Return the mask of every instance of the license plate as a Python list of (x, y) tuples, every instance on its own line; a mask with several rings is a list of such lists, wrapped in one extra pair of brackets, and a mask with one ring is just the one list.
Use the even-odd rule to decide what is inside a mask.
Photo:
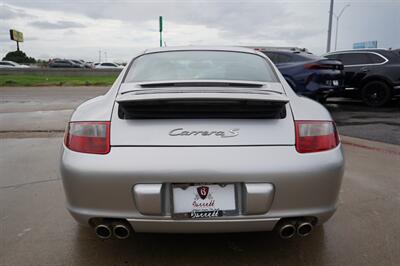
[(178, 218), (191, 218), (195, 219), (200, 218), (211, 218), (220, 217), (226, 215), (231, 215), (236, 212), (235, 192), (235, 188), (233, 184), (226, 184), (222, 185), (218, 184), (212, 184), (208, 185), (173, 185), (173, 208), (174, 216)]
[(337, 80), (333, 80), (332, 83), (334, 86), (338, 86), (339, 85), (339, 81)]

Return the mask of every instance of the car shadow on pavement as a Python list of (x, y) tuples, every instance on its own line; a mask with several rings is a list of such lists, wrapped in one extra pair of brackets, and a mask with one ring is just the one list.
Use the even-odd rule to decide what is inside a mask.
[(378, 113), (382, 113), (399, 112), (400, 110), (400, 100), (394, 100), (389, 103), (383, 107), (375, 108), (377, 107), (370, 107), (364, 104), (362, 101), (358, 100), (342, 98), (331, 98), (324, 104), (327, 109), (331, 111), (336, 111), (340, 112), (349, 111), (364, 113), (365, 112)]
[(311, 235), (303, 238), (297, 237), (287, 240), (282, 239), (274, 232), (218, 234), (133, 234), (128, 240), (119, 240), (115, 239), (105, 240), (98, 239), (90, 228), (78, 227), (74, 253), (75, 260), (80, 263), (92, 264), (123, 265), (225, 265), (256, 265), (273, 263), (275, 265), (313, 265), (324, 264), (324, 231), (323, 226), (318, 226)]

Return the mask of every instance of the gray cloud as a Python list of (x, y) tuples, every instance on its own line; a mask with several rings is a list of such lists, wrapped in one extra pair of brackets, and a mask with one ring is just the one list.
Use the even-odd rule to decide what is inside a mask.
[(31, 26), (42, 29), (49, 29), (53, 30), (62, 29), (81, 28), (87, 27), (83, 24), (71, 21), (59, 21), (55, 22), (41, 21), (35, 21), (30, 23)]
[[(117, 54), (122, 57), (131, 55), (132, 47), (143, 49), (158, 44), (158, 15), (164, 16), (164, 37), (168, 45), (205, 44), (278, 45), (289, 45), (305, 47), (316, 53), (321, 53), (325, 50), (328, 19), (329, 0), (164, 0), (38, 0), (34, 1), (22, 0), (1, 0), (6, 5), (0, 5), (0, 9), (8, 6), (13, 12), (0, 10), (0, 18), (14, 16), (15, 10), (23, 11), (20, 16), (32, 13), (42, 18), (34, 18), (19, 19), (22, 31), (26, 25), (27, 32), (32, 29), (32, 33), (42, 29), (54, 30), (50, 45), (47, 41), (48, 48), (61, 53), (75, 53), (85, 55), (91, 48), (96, 54), (97, 49), (109, 49), (109, 53)], [(376, 39), (384, 47), (400, 47), (400, 18), (397, 14), (400, 7), (400, 0), (337, 0), (335, 4), (335, 12), (339, 12), (345, 4), (352, 3), (341, 18), (338, 37), (338, 49), (350, 49), (353, 42)], [(92, 30), (84, 32), (91, 37), (81, 36), (78, 29), (86, 26)], [(72, 46), (81, 46), (85, 44), (88, 50), (84, 52), (81, 47), (73, 50)], [(41, 48), (40, 43), (45, 41), (43, 35), (36, 43)], [(41, 49), (36, 47), (31, 49), (36, 52)], [(57, 32), (61, 29), (68, 29), (65, 31)], [(13, 21), (7, 19), (5, 23)], [(50, 14), (42, 17), (41, 14)], [(334, 19), (334, 29), (336, 24)]]
[(8, 35), (0, 35), (0, 42), (6, 42), (10, 41), (10, 36)]
[[(176, 0), (160, 1), (131, 1), (117, 0), (89, 1), (70, 0), (36, 1), (32, 2), (24, 0), (4, 0), (11, 4), (26, 7), (30, 7), (45, 10), (50, 10), (67, 12), (73, 14), (80, 14), (93, 19), (113, 19), (128, 22), (134, 25), (141, 22), (152, 21), (156, 22), (159, 15), (163, 15), (167, 23), (172, 22), (182, 25), (201, 25), (213, 29), (221, 30), (226, 36), (233, 36), (238, 34), (242, 34), (252, 36), (260, 34), (268, 27), (272, 25), (278, 25), (287, 17), (291, 15), (282, 3), (277, 1), (245, 1), (247, 2), (219, 0), (211, 1)], [(157, 31), (155, 22), (154, 30)], [(41, 24), (36, 26), (46, 26)]]
[(25, 37), (24, 35), (24, 40), (25, 42), (30, 41), (37, 41), (41, 39), (37, 37), (30, 37), (32, 36)]
[[(154, 28), (149, 31), (157, 31), (157, 20), (159, 15), (164, 15), (166, 27), (170, 21), (179, 25), (199, 25), (211, 29), (217, 30), (221, 38), (240, 41), (247, 39), (261, 42), (280, 39), (295, 40), (300, 38), (305, 34), (309, 37), (321, 34), (321, 29), (306, 27), (302, 29), (280, 27), (290, 22), (296, 21), (303, 22), (310, 21), (310, 14), (302, 12), (294, 12), (289, 10), (287, 1), (280, 1), (270, 0), (266, 1), (254, 0), (243, 1), (231, 0), (203, 0), (199, 1), (187, 0), (170, 0), (166, 1), (158, 0), (141, 1), (111, 0), (96, 1), (88, 0), (68, 0), (39, 1), (31, 2), (24, 0), (4, 0), (16, 5), (27, 7), (32, 7), (44, 10), (53, 10), (67, 12), (73, 14), (80, 14), (93, 19), (112, 19), (122, 21), (137, 28), (142, 26), (144, 22), (154, 21)], [(327, 7), (329, 3), (318, 1), (308, 1), (304, 6), (312, 6)], [(173, 33), (173, 28), (166, 28)], [(34, 25), (44, 28), (45, 25)], [(194, 38), (197, 32), (193, 32)]]
[(3, 4), (0, 3), (0, 17), (2, 20), (6, 20), (18, 18), (30, 18), (35, 17), (22, 10), (17, 8), (13, 8), (7, 5)]

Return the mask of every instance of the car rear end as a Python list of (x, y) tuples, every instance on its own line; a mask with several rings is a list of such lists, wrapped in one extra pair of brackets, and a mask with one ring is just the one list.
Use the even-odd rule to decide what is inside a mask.
[(310, 97), (316, 99), (323, 99), (331, 95), (339, 94), (344, 88), (343, 80), (344, 78), (343, 66), (341, 62), (337, 60), (331, 60), (313, 55), (309, 53), (296, 51), (279, 51), (273, 50), (269, 51), (263, 50), (262, 52), (264, 53), (273, 61), (292, 87), (298, 94)]
[(298, 77), (304, 77), (304, 85), (305, 91), (303, 95), (309, 96), (317, 98), (325, 98), (329, 96), (333, 96), (338, 94), (342, 92), (344, 88), (344, 77), (343, 66), (341, 62), (336, 60), (322, 59), (317, 59), (319, 60), (309, 61), (302, 65), (304, 71), (303, 75), (301, 71), (298, 73)]
[[(266, 231), (278, 228), (282, 237), (291, 237), (297, 232), (301, 235), (307, 235), (314, 226), (327, 220), (335, 210), (343, 169), (343, 156), (335, 127), (328, 114), (323, 112), (305, 120), (302, 111), (295, 112), (302, 104), (288, 96), (270, 66), (270, 78), (262, 81), (212, 80), (148, 81), (129, 79), (129, 72), (116, 92), (108, 121), (84, 121), (79, 113), (73, 116), (68, 128), (62, 153), (61, 168), (69, 211), (80, 222), (95, 227), (99, 236), (110, 237), (106, 230), (112, 228), (115, 236), (124, 238), (113, 229), (120, 225), (138, 232), (188, 233)], [(89, 110), (92, 118), (99, 115), (98, 106), (106, 106), (109, 100), (105, 97), (87, 104), (76, 111)], [(146, 69), (156, 75), (157, 70)], [(203, 58), (210, 54), (198, 54)], [(140, 77), (140, 65), (136, 62)], [(171, 63), (163, 67), (172, 68)]]
[(391, 91), (393, 98), (400, 99), (400, 49), (397, 49), (393, 50), (380, 50), (379, 53), (389, 60), (386, 64), (385, 63), (379, 72), (378, 75), (382, 77), (385, 77), (385, 79), (391, 88), (392, 89)]

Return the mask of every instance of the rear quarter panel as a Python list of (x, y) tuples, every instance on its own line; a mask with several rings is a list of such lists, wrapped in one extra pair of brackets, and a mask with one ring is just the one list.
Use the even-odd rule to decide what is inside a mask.
[(104, 95), (99, 96), (89, 100), (83, 103), (79, 106), (77, 108), (72, 115), (70, 120), (71, 122), (82, 121), (110, 121), (115, 100), (117, 94), (122, 80), (125, 74), (126, 68), (124, 68), (119, 75), (108, 92)]

